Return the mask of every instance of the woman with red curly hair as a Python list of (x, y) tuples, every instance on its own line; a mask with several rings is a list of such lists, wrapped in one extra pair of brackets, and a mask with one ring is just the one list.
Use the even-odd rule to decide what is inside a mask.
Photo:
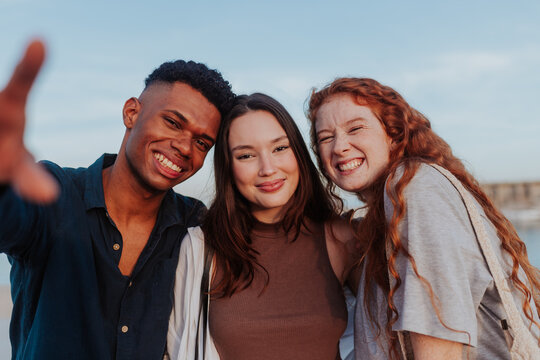
[[(357, 235), (362, 244), (363, 257), (359, 263), (362, 271), (357, 300), (355, 332), (356, 359), (397, 359), (403, 354), (413, 354), (415, 359), (510, 359), (509, 347), (512, 343), (513, 330), (508, 328), (507, 315), (462, 198), (457, 189), (460, 182), (464, 188), (463, 194), (480, 213), (479, 222), (487, 231), (486, 243), (494, 248), (495, 258), (501, 265), (511, 291), (510, 301), (518, 305), (517, 319), (522, 320), (534, 337), (533, 348), (539, 337), (539, 270), (530, 264), (525, 246), (512, 225), (492, 203), (460, 160), (453, 155), (450, 146), (432, 130), (428, 119), (412, 107), (394, 90), (371, 79), (359, 78), (340, 78), (310, 96), (308, 113), (311, 123), (311, 139), (321, 170), (328, 180), (327, 191), (334, 195), (335, 185), (347, 191), (356, 193), (365, 204), (365, 217), (357, 225)], [(455, 186), (449, 178), (458, 178)]]

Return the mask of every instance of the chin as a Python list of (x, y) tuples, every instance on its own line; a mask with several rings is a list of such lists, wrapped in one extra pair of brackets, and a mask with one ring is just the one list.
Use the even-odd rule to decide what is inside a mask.
[(346, 182), (332, 180), (332, 181), (336, 186), (345, 191), (352, 192), (356, 191), (356, 190), (358, 187), (351, 183), (346, 181)]
[(365, 187), (367, 185), (363, 184), (356, 184), (344, 183), (340, 184), (336, 182), (335, 184), (341, 189), (348, 192), (355, 193), (361, 192)]
[(273, 202), (271, 203), (261, 204), (261, 208), (265, 209), (266, 210), (270, 210), (279, 208), (283, 208), (284, 207), (286, 203), (285, 204), (282, 202)]
[(146, 186), (149, 190), (157, 192), (165, 192), (172, 188), (181, 182), (182, 180), (177, 181), (173, 182), (169, 181), (160, 181), (161, 179), (160, 180), (148, 181), (146, 182)]

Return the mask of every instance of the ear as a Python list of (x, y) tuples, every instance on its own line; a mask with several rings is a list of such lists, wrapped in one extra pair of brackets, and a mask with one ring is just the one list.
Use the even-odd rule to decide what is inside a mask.
[(123, 113), (123, 121), (127, 129), (131, 129), (134, 125), (140, 112), (142, 106), (139, 100), (134, 97), (132, 97), (126, 101), (124, 105), (122, 113)]

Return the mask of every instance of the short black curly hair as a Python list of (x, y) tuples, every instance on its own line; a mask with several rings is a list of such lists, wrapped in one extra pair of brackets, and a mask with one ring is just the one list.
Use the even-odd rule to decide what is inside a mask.
[(228, 81), (224, 80), (220, 72), (214, 69), (210, 69), (204, 64), (192, 61), (176, 60), (177, 61), (166, 62), (162, 64), (151, 73), (145, 80), (145, 88), (154, 83), (161, 82), (171, 83), (180, 82), (189, 85), (200, 92), (211, 103), (217, 108), (223, 118), (230, 110), (234, 102), (235, 96)]

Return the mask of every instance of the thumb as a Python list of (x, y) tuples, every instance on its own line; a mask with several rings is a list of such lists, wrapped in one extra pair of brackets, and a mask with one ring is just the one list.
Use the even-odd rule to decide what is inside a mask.
[(52, 202), (59, 196), (60, 188), (57, 182), (50, 173), (48, 173), (42, 165), (34, 162), (33, 158), (28, 154), (23, 159), (21, 164), (15, 168), (11, 184), (16, 192), (23, 198), (28, 201), (36, 203), (44, 204)]

